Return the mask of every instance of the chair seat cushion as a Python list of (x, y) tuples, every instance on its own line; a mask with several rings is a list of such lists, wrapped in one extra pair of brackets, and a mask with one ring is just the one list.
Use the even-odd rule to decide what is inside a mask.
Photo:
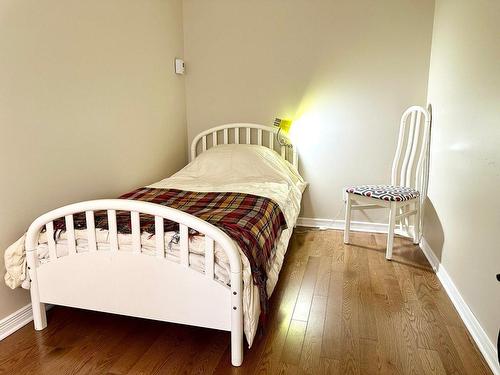
[(406, 201), (414, 199), (419, 197), (420, 193), (416, 190), (412, 188), (399, 186), (383, 185), (360, 185), (358, 186), (350, 187), (346, 188), (346, 192), (354, 194), (368, 197), (388, 201)]

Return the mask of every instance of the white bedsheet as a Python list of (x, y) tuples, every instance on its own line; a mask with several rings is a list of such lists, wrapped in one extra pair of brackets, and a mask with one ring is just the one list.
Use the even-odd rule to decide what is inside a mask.
[[(282, 159), (273, 151), (261, 146), (249, 145), (222, 145), (204, 152), (184, 168), (172, 176), (149, 186), (155, 188), (166, 188), (202, 192), (238, 192), (267, 197), (279, 205), (285, 217), (289, 229), (283, 231), (276, 246), (276, 251), (268, 271), (267, 292), (270, 297), (277, 282), (289, 241), (300, 210), (301, 197), (306, 185), (294, 167)], [(259, 290), (253, 283), (249, 262), (240, 249), (243, 266), (243, 295), (244, 331), (250, 347), (257, 329), (260, 312)], [(7, 271), (5, 277), (6, 284), (12, 288), (21, 286), (29, 289), (29, 284), (26, 280), (26, 265), (23, 236), (5, 251), (5, 263)], [(200, 236), (192, 236), (190, 240), (190, 262), (193, 267), (202, 271), (204, 260), (204, 239)], [(216, 246), (215, 251), (215, 277), (223, 283), (229, 283), (229, 264), (223, 250)], [(175, 232), (167, 232), (165, 236), (166, 257), (179, 262), (179, 247), (171, 240)], [(143, 233), (141, 238), (142, 252), (154, 254), (155, 248), (155, 238), (147, 233)], [(41, 233), (39, 241), (38, 253), (42, 263), (48, 261), (48, 248), (45, 234)], [(97, 248), (104, 251), (109, 248), (107, 230), (97, 230)], [(86, 232), (76, 230), (77, 252), (87, 251)], [(60, 232), (57, 247), (58, 256), (65, 256), (68, 252), (65, 232)], [(131, 251), (131, 235), (118, 234), (120, 251)]]

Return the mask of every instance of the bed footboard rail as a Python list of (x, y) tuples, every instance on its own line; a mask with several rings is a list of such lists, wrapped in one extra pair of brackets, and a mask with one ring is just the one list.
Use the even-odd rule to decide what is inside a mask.
[[(104, 275), (106, 267), (114, 267), (114, 276), (124, 288), (128, 281), (125, 268), (122, 273), (120, 267), (126, 267), (127, 272), (136, 265), (141, 276), (136, 276), (141, 288), (150, 288), (144, 293), (152, 296), (148, 299), (153, 305), (149, 309), (150, 315), (138, 313), (132, 302), (121, 302), (118, 309), (108, 309), (108, 311), (134, 316), (150, 317), (154, 319), (231, 330), (232, 363), (235, 367), (241, 365), (243, 358), (242, 264), (239, 251), (234, 241), (221, 230), (209, 223), (194, 216), (172, 208), (148, 202), (118, 199), (104, 199), (75, 203), (53, 210), (37, 218), (28, 229), (25, 243), (29, 277), (31, 282), (31, 295), (35, 329), (40, 331), (47, 326), (44, 303), (66, 304), (64, 297), (59, 298), (58, 293), (67, 297), (68, 293), (60, 292), (53, 280), (59, 278), (63, 284), (67, 282), (76, 288), (76, 294), (87, 286), (78, 280), (82, 275), (75, 276), (74, 280), (64, 280), (70, 278), (65, 268), (78, 275), (80, 262), (86, 273), (95, 266), (94, 278), (101, 278), (100, 282), (109, 281), (112, 276)], [(204, 273), (190, 268), (189, 228), (205, 236)], [(180, 262), (176, 263), (167, 259), (165, 249), (164, 219), (179, 224), (179, 238)], [(155, 223), (155, 256), (142, 253), (140, 214), (153, 215)], [(130, 213), (132, 251), (120, 251), (116, 211)], [(186, 286), (179, 285), (173, 289), (181, 290), (171, 294), (182, 294), (172, 297), (165, 305), (163, 312), (155, 316), (154, 299), (165, 295), (165, 291), (151, 291), (157, 282), (184, 282)], [(215, 244), (225, 252), (230, 266), (230, 287), (215, 280)], [(96, 244), (95, 211), (107, 211), (109, 250), (100, 250)], [(100, 309), (100, 304), (95, 304), (90, 293), (94, 293), (97, 300), (102, 300), (121, 290), (116, 285), (107, 289), (106, 295), (96, 291), (88, 292), (86, 296), (70, 296), (74, 306), (92, 309)], [(54, 221), (63, 217), (65, 221), (68, 255), (59, 256), (54, 235)], [(87, 248), (85, 252), (78, 252), (73, 215), (85, 213)], [(42, 264), (38, 257), (39, 235), (44, 228), (47, 233), (48, 261)], [(206, 306), (207, 313), (198, 312), (191, 318), (185, 311), (200, 309), (203, 303), (211, 304), (220, 306)], [(210, 317), (211, 311), (224, 316)], [(149, 277), (158, 279), (140, 282)], [(177, 278), (164, 274), (169, 272)], [(203, 313), (208, 317), (205, 323)], [(167, 287), (159, 285), (155, 289)], [(142, 295), (137, 290), (135, 295)]]

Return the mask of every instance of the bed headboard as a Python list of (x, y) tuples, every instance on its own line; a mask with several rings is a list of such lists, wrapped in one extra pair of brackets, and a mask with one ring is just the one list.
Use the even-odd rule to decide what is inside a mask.
[(191, 144), (191, 160), (201, 153), (212, 147), (225, 144), (248, 144), (264, 146), (271, 149), (293, 165), (298, 169), (298, 153), (295, 145), (286, 146), (280, 145), (276, 138), (278, 128), (258, 124), (246, 123), (231, 123), (211, 128), (200, 133), (194, 138)]

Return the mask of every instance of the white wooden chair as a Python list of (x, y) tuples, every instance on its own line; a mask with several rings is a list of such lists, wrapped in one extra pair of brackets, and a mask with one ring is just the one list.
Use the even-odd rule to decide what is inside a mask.
[(412, 106), (405, 111), (402, 116), (398, 143), (392, 169), (391, 185), (364, 185), (348, 187), (345, 191), (346, 205), (344, 243), (349, 243), (351, 216), (351, 209), (359, 210), (383, 208), (389, 208), (389, 220), (386, 255), (386, 259), (390, 260), (392, 256), (394, 233), (396, 222), (404, 229), (406, 234), (410, 233), (409, 217), (415, 216), (412, 237), (415, 244), (420, 242), (422, 204), (425, 199), (427, 189), (430, 128), (430, 112), (420, 106)]

